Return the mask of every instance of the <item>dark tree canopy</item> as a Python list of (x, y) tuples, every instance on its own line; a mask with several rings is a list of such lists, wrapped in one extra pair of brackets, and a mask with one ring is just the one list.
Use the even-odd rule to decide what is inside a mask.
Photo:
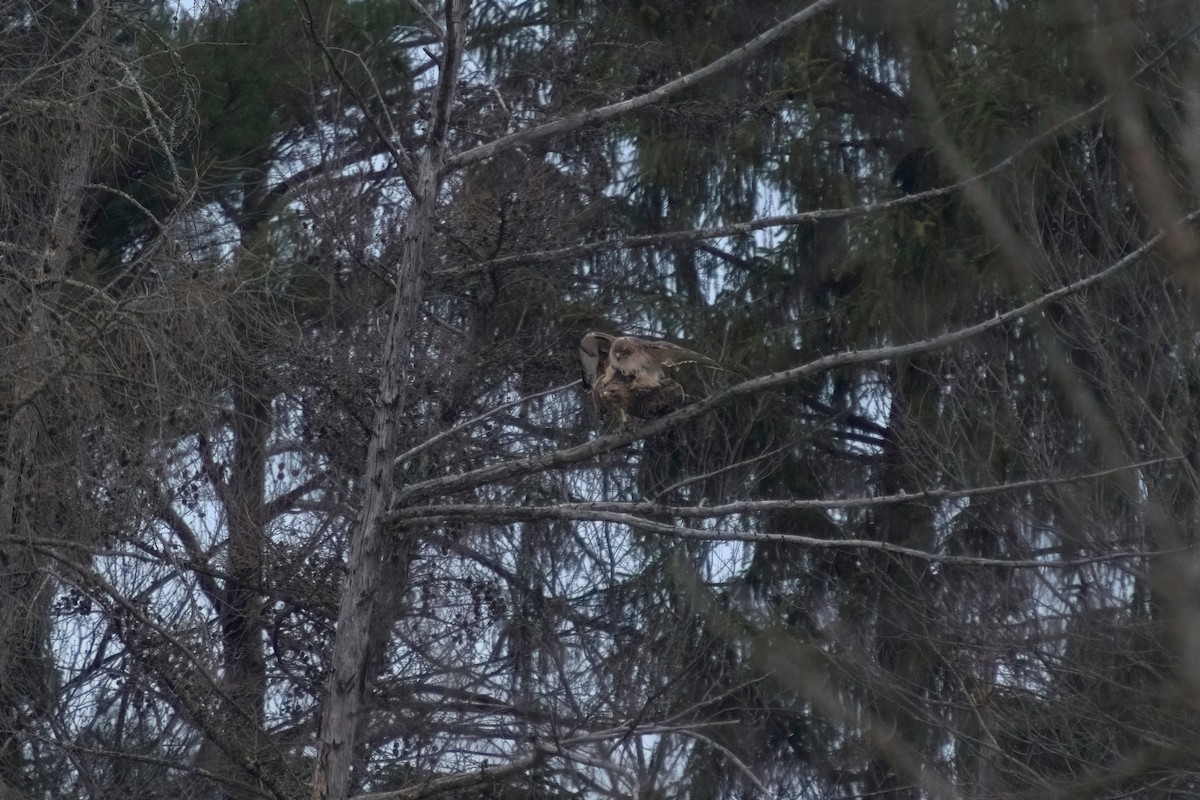
[[(566, 2), (248, 0), (181, 5), (137, 0), (0, 3), (0, 797), (35, 798), (780, 798), (1168, 798), (1200, 793), (1198, 480), (1200, 41), (1193, 3), (1068, 1)], [(602, 391), (630, 391), (636, 372), (601, 368), (581, 382), (577, 348), (587, 332), (676, 343), (663, 402), (650, 407)]]

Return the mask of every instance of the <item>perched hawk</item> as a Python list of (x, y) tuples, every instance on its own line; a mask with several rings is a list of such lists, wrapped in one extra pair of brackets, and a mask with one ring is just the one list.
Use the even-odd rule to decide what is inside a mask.
[(680, 384), (665, 375), (664, 368), (694, 363), (717, 369), (724, 369), (719, 363), (687, 349), (668, 342), (590, 332), (581, 339), (579, 351), (586, 378), (599, 402), (620, 412), (623, 422), (627, 416), (646, 419), (662, 416), (685, 404), (687, 398)]

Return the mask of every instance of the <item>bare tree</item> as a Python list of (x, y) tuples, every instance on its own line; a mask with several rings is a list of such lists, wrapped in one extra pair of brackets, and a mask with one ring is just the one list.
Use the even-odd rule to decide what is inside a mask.
[[(175, 19), (154, 5), (32, 6), (6, 19), (0, 138), (24, 159), (0, 163), (4, 366), (0, 530), (0, 774), (6, 791), (46, 797), (829, 796), (902, 798), (1189, 795), (1195, 788), (1193, 530), (1195, 522), (1194, 27), (1187, 4), (899, 3), (393, 3), (258, 2), (198, 8)], [(589, 329), (670, 338), (729, 367), (678, 372), (689, 402), (665, 417), (621, 425), (579, 387), (575, 347)]]
[(80, 219), (85, 212), (86, 191), (107, 124), (95, 95), (105, 62), (107, 3), (91, 9), (50, 19), (10, 20), (6, 58), (21, 65), (4, 89), (4, 149), (21, 156), (3, 169), (0, 212), (3, 225), (4, 345), (7, 371), (3, 415), (4, 456), (0, 466), (0, 540), (6, 543), (0, 582), (0, 768), (0, 791), (16, 796), (37, 790), (25, 769), (24, 736), (49, 714), (55, 702), (55, 678), (51, 653), (49, 606), (55, 589), (47, 560), (31, 549), (10, 546), (39, 535), (54, 519), (45, 507), (53, 466), (47, 424), (57, 416), (48, 395), (60, 386), (68, 361), (59, 309), (71, 259), (75, 257)]

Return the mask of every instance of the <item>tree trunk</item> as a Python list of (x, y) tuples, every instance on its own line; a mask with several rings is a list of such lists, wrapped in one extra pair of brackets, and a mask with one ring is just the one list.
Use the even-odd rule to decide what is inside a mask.
[(391, 507), (394, 493), (394, 461), (397, 454), (397, 418), (403, 406), (410, 359), (410, 338), (421, 304), (429, 272), (425, 259), (440, 185), (440, 158), (426, 151), (419, 161), (415, 195), (406, 221), (401, 260), (387, 336), (362, 485), (362, 504), (353, 530), (347, 562), (347, 573), (342, 591), (325, 705), (321, 718), (312, 794), (316, 800), (343, 800), (348, 794), (360, 711), (366, 686), (370, 624), (380, 585), (383, 535), (380, 524)]
[[(263, 397), (260, 387), (241, 383), (233, 392), (234, 457), (227, 497), (228, 553), (230, 578), (225, 583), (220, 617), (224, 668), (223, 679), (230, 707), (221, 715), (229, 745), (244, 754), (244, 759), (262, 765), (269, 760), (270, 744), (263, 729), (266, 682), (263, 648), (263, 606), (262, 597), (264, 529), (264, 484), (266, 468), (266, 442), (271, 420), (269, 401)], [(223, 764), (233, 778), (245, 778), (244, 770), (222, 757)], [(229, 790), (229, 798), (248, 798), (248, 790), (239, 787)]]
[(47, 492), (45, 468), (39, 465), (45, 431), (41, 404), (51, 380), (60, 369), (63, 356), (54, 306), (76, 249), (81, 213), (97, 150), (98, 135), (88, 112), (94, 107), (87, 89), (98, 68), (104, 11), (98, 9), (82, 23), (74, 61), (62, 78), (63, 98), (52, 98), (74, 107), (73, 121), (60, 123), (58, 139), (53, 124), (40, 150), (17, 156), (31, 176), (45, 175), (45, 182), (4, 201), (5, 238), (17, 241), (23, 252), (9, 254), (25, 292), (25, 314), (17, 345), (6, 352), (12, 405), (0, 411), (11, 416), (3, 428), (4, 450), (0, 468), (0, 541), (6, 542), (0, 553), (0, 796), (9, 797), (25, 782), (23, 744), (25, 721), (48, 711), (52, 704), (53, 663), (50, 652), (50, 601), (55, 588), (43, 556), (10, 542), (42, 536), (71, 536), (70, 532), (46, 531), (36, 513)]
[[(882, 725), (896, 731), (896, 737), (924, 754), (931, 737), (930, 724), (922, 715), (926, 693), (932, 693), (931, 681), (936, 656), (929, 644), (931, 633), (930, 613), (935, 599), (937, 578), (927, 565), (891, 554), (881, 554), (877, 568), (884, 578), (874, 602), (878, 610), (875, 659), (884, 674), (895, 677), (869, 689), (875, 700), (872, 712)], [(906, 460), (912, 444), (936, 428), (937, 383), (930, 375), (938, 374), (935, 359), (897, 359), (892, 395), (890, 429), (884, 455), (885, 465), (880, 488), (889, 494), (918, 492), (925, 481)], [(919, 504), (903, 504), (885, 508), (880, 515), (880, 535), (885, 542), (926, 551), (936, 550), (930, 510)], [(869, 764), (866, 792), (878, 797), (900, 800), (919, 797), (921, 792), (880, 753)], [(895, 686), (905, 686), (905, 692), (896, 693)]]
[[(264, 356), (263, 332), (258, 320), (253, 317), (239, 326), (239, 348), (249, 355), (230, 378), (232, 450), (227, 481), (218, 474), (211, 475), (226, 514), (228, 575), (215, 602), (221, 637), (223, 698), (211, 717), (221, 741), (208, 738), (196, 759), (202, 767), (231, 779), (223, 795), (233, 800), (261, 796), (245, 783), (259, 776), (281, 777), (284, 770), (278, 750), (265, 731), (266, 674), (264, 648), (264, 551), (267, 520), (266, 513), (267, 443), (273, 424), (270, 394), (261, 361)], [(248, 285), (261, 285), (264, 271), (258, 251), (273, 207), (266, 188), (270, 165), (264, 160), (246, 172), (239, 223), (242, 254), (237, 270)], [(260, 296), (254, 314), (270, 315), (269, 299)]]

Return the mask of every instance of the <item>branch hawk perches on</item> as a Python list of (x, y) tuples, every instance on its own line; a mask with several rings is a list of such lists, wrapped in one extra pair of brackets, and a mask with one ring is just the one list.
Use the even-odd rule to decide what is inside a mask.
[(665, 415), (684, 404), (687, 398), (680, 384), (665, 375), (664, 369), (692, 363), (716, 369), (726, 369), (716, 361), (669, 342), (591, 332), (581, 339), (579, 354), (586, 378), (599, 403), (617, 409), (623, 420), (629, 416), (641, 419), (649, 419)]

